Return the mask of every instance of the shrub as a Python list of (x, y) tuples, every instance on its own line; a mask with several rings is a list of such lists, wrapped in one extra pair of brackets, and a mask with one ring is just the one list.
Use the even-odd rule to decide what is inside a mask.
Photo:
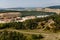
[(43, 36), (41, 35), (35, 35), (37, 34), (34, 35), (33, 33), (32, 38), (34, 40), (39, 40), (43, 38)]

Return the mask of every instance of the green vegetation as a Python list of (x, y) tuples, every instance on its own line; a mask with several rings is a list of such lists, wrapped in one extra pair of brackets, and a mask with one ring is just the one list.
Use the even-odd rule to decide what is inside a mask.
[(36, 11), (20, 11), (22, 14), (22, 16), (33, 16), (44, 15), (52, 15), (57, 14), (52, 12), (48, 12)]
[(39, 40), (44, 37), (41, 35), (34, 35), (33, 33), (32, 38), (32, 39), (37, 40)]
[[(4, 24), (0, 24), (0, 29), (4, 29), (4, 28), (14, 28), (14, 29), (32, 29), (33, 30), (33, 29), (48, 29), (48, 30), (51, 30), (51, 29), (58, 30), (60, 29), (60, 15), (52, 15), (53, 16), (45, 17), (45, 18), (36, 18), (36, 19), (30, 19), (30, 20), (27, 20), (23, 22), (4, 23)], [(54, 23), (51, 23), (51, 24), (49, 23), (50, 20), (51, 22), (54, 21)], [(49, 25), (50, 24), (50, 26)], [(51, 27), (50, 26), (51, 26)]]
[[(39, 12), (37, 13), (37, 12), (27, 12), (25, 11), (25, 12), (22, 12), (24, 14), (23, 16), (26, 16), (26, 15), (39, 15), (39, 13), (41, 13), (41, 15), (46, 15), (47, 14), (47, 15), (51, 15), (51, 16), (48, 17), (44, 17), (44, 18), (36, 18), (36, 19), (30, 19), (30, 20), (27, 20), (23, 22), (0, 23), (0, 30), (7, 29), (7, 28), (10, 28), (11, 29), (12, 28), (13, 30), (12, 31), (5, 30), (5, 31), (0, 31), (0, 40), (40, 40), (41, 39), (44, 38), (40, 33), (39, 34), (37, 33), (35, 34), (34, 33), (31, 33), (31, 34), (25, 34), (23, 32), (22, 33), (20, 33), (20, 30), (35, 30), (35, 29), (37, 30), (37, 29), (40, 29), (41, 30), (42, 29), (44, 31), (44, 30), (52, 31), (52, 32), (55, 32), (57, 31), (60, 30), (60, 15), (57, 15), (57, 14), (53, 13), (54, 15), (51, 15), (52, 13), (51, 14), (49, 13), (48, 12), (46, 14), (43, 12), (43, 14), (42, 14), (42, 12)], [(19, 32), (16, 31), (16, 30), (19, 30)], [(27, 14), (27, 13), (31, 13), (31, 14)], [(15, 31), (13, 31), (15, 29), (16, 29)], [(33, 14), (33, 13), (35, 13)], [(48, 13), (48, 14), (47, 14)], [(28, 33), (28, 32), (27, 32)], [(46, 34), (46, 33), (45, 34)]]
[(32, 35), (34, 34), (30, 35), (29, 34), (29, 38), (27, 33), (27, 35), (25, 35), (22, 33), (14, 31), (15, 32), (10, 31), (10, 32), (5, 30), (2, 32), (0, 32), (0, 40), (39, 40), (43, 38), (43, 36), (41, 35)]

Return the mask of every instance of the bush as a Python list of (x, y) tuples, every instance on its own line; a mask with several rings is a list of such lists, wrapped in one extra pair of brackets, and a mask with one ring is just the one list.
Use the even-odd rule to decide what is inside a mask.
[(33, 33), (32, 38), (34, 40), (39, 40), (43, 38), (45, 38), (41, 35), (35, 35), (37, 34), (34, 35)]

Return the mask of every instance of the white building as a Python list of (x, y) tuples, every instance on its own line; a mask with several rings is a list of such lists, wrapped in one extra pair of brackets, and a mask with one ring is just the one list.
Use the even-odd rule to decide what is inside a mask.
[(23, 20), (33, 19), (37, 18), (34, 16), (25, 16), (27, 17), (22, 17)]
[(39, 16), (36, 17), (39, 18), (48, 17), (50, 15), (41, 15)]

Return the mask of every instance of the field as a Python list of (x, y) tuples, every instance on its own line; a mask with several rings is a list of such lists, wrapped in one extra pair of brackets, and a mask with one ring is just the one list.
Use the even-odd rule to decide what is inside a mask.
[(50, 15), (55, 14), (57, 13), (50, 12), (46, 12), (34, 11), (21, 11), (23, 17), (24, 16), (34, 16), (45, 15)]

